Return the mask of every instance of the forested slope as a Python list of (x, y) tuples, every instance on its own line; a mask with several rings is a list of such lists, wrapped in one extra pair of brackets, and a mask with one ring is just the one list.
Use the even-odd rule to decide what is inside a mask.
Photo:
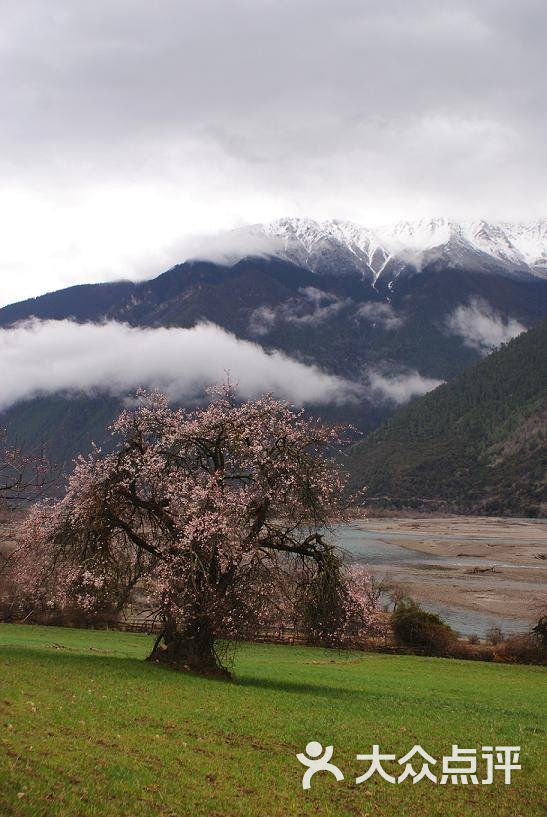
[(350, 471), (354, 488), (367, 485), (369, 499), (392, 507), (425, 507), (495, 514), (544, 515), (547, 509), (545, 470), (546, 462), (547, 395), (547, 323), (542, 323), (466, 370), (454, 379), (398, 411), (383, 425), (350, 450), (346, 463)]

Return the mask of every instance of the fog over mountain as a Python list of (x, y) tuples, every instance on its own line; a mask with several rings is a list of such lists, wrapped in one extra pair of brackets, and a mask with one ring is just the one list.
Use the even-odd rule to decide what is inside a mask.
[(441, 219), (376, 230), (344, 222), (319, 223), (308, 219), (286, 219), (229, 233), (230, 257), (218, 256), (219, 242), (200, 255), (213, 255), (217, 261), (192, 259), (148, 280), (73, 287), (0, 309), (0, 367), (10, 373), (0, 397), (5, 422), (19, 438), (34, 442), (46, 431), (63, 456), (74, 454), (65, 432), (70, 425), (80, 448), (87, 445), (75, 431), (82, 412), (89, 415), (82, 433), (100, 438), (115, 412), (140, 387), (164, 389), (174, 402), (189, 406), (204, 398), (206, 386), (221, 382), (229, 372), (243, 398), (269, 391), (328, 419), (352, 424), (363, 431), (372, 429), (398, 406), (433, 389), (475, 361), (532, 326), (547, 315), (547, 279), (545, 275), (545, 225), (461, 225)]
[(186, 258), (200, 258), (230, 264), (252, 254), (285, 258), (319, 273), (337, 268), (341, 272), (358, 272), (375, 283), (379, 279), (394, 279), (402, 270), (418, 272), (428, 263), (439, 259), (452, 266), (458, 265), (476, 269), (494, 269), (499, 272), (547, 277), (547, 219), (540, 219), (526, 223), (490, 223), (484, 220), (458, 222), (440, 217), (372, 227), (347, 221), (331, 220), (322, 222), (301, 218), (285, 218), (263, 225), (257, 224), (204, 239), (191, 241), (183, 251)]
[(447, 317), (446, 326), (448, 331), (461, 337), (465, 344), (486, 354), (512, 339), (525, 331), (525, 327), (512, 317), (505, 320), (485, 302), (476, 298), (470, 300), (467, 305), (460, 305)]
[[(192, 402), (203, 397), (205, 387), (223, 382), (229, 374), (242, 398), (256, 397), (265, 392), (271, 392), (296, 404), (344, 403), (361, 397), (361, 389), (342, 378), (324, 373), (315, 366), (303, 364), (277, 351), (268, 354), (256, 344), (241, 340), (217, 326), (202, 323), (190, 329), (174, 328), (139, 328), (112, 321), (101, 323), (78, 323), (70, 320), (44, 321), (31, 320), (0, 331), (0, 369), (10, 372), (0, 394), (0, 411), (24, 399), (60, 393), (70, 396), (76, 394), (95, 395), (100, 393), (123, 397), (142, 387), (161, 389), (174, 401)], [(389, 389), (389, 379), (383, 389)]]

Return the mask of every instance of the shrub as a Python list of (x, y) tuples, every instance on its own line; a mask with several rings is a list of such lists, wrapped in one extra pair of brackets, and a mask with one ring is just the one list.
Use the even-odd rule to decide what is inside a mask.
[(473, 645), (476, 645), (480, 643), (480, 639), (477, 633), (473, 634), (470, 634), (468, 638), (468, 642)]
[(547, 615), (543, 615), (539, 620), (536, 626), (532, 630), (533, 635), (541, 645), (545, 648), (547, 647)]
[(495, 626), (486, 631), (486, 638), (488, 643), (495, 646), (501, 644), (505, 639), (503, 632), (500, 627)]
[(512, 637), (503, 642), (496, 655), (497, 660), (517, 663), (534, 664), (544, 664), (547, 656), (545, 646), (540, 642), (536, 636), (532, 633)]
[(445, 655), (449, 653), (457, 640), (456, 633), (436, 614), (426, 611), (413, 601), (402, 601), (396, 607), (392, 615), (392, 627), (397, 643), (404, 646), (417, 648), (429, 655)]
[(0, 621), (5, 622), (10, 622), (21, 617), (21, 606), (18, 590), (7, 569), (7, 561), (0, 553)]

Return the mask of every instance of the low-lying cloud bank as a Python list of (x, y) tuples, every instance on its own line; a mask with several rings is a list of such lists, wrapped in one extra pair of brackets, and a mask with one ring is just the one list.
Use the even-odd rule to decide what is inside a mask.
[(216, 325), (203, 323), (191, 328), (137, 328), (118, 322), (80, 324), (70, 320), (39, 321), (34, 319), (0, 331), (0, 371), (4, 373), (0, 388), (0, 411), (22, 400), (58, 393), (71, 394), (106, 393), (117, 396), (127, 396), (140, 387), (160, 388), (173, 400), (190, 403), (203, 397), (205, 387), (225, 381), (228, 371), (242, 399), (251, 398), (269, 392), (298, 405), (340, 404), (362, 400), (378, 403), (391, 402), (401, 404), (436, 387), (441, 381), (424, 377), (414, 371), (392, 374), (387, 370), (368, 370), (359, 384), (325, 372), (315, 365), (306, 365), (278, 351), (267, 352), (258, 344), (240, 339)]
[(384, 401), (394, 402), (398, 405), (402, 404), (414, 397), (421, 396), (442, 384), (444, 381), (432, 378), (424, 377), (414, 370), (403, 373), (392, 375), (371, 369), (367, 375), (369, 387), (372, 393), (372, 397)]
[(467, 305), (460, 305), (449, 315), (446, 324), (448, 331), (461, 337), (466, 345), (486, 354), (525, 331), (526, 327), (515, 319), (510, 317), (506, 319), (487, 302), (479, 298), (472, 298)]
[(126, 395), (139, 387), (160, 388), (174, 400), (188, 401), (198, 399), (206, 386), (226, 380), (226, 372), (237, 383), (240, 396), (249, 399), (267, 391), (297, 404), (343, 403), (354, 400), (361, 394), (362, 388), (342, 378), (325, 373), (316, 366), (303, 364), (277, 351), (268, 353), (257, 344), (241, 340), (215, 325), (203, 323), (191, 328), (136, 328), (117, 322), (79, 324), (69, 320), (32, 321), (0, 331), (0, 371), (4, 373), (0, 387), (0, 409), (5, 409), (21, 400), (56, 393), (87, 393), (106, 392), (113, 395)]
[(264, 306), (255, 309), (251, 316), (249, 326), (251, 333), (258, 337), (269, 333), (277, 323), (287, 323), (302, 326), (316, 326), (328, 320), (336, 315), (342, 310), (352, 304), (352, 300), (348, 298), (341, 298), (332, 293), (326, 292), (312, 286), (300, 288), (298, 297), (292, 298), (274, 307)]
[(390, 330), (399, 328), (404, 322), (403, 317), (395, 312), (391, 304), (380, 302), (369, 302), (360, 306), (357, 313), (357, 317), (366, 320), (374, 325), (378, 323), (385, 329)]
[(299, 288), (298, 295), (275, 306), (261, 306), (254, 310), (250, 317), (249, 328), (252, 334), (258, 337), (268, 334), (278, 324), (290, 324), (307, 327), (318, 326), (345, 311), (355, 320), (362, 320), (389, 330), (398, 329), (404, 322), (403, 317), (395, 312), (391, 304), (379, 302), (356, 303), (349, 297), (341, 297), (313, 286)]

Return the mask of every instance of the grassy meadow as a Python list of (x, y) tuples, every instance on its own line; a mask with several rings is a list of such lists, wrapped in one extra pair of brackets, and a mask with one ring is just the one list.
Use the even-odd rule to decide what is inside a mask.
[[(244, 817), (289, 817), (293, 815), (413, 817), (459, 817), (466, 815), (529, 817), (545, 813), (541, 774), (544, 742), (546, 675), (542, 668), (404, 656), (335, 653), (317, 649), (268, 645), (244, 645), (236, 655), (234, 683), (177, 673), (143, 661), (153, 641), (145, 635), (2, 624), (0, 628), (0, 813), (3, 817)], [(493, 786), (435, 785), (426, 781), (391, 785), (375, 775), (360, 786), (353, 782), (369, 765), (354, 759), (357, 753), (370, 753), (373, 742), (401, 758), (416, 742), (439, 760), (454, 744), (479, 750), (482, 745), (520, 745), (522, 770), (513, 772), (513, 784), (505, 786), (500, 772)], [(303, 768), (295, 757), (311, 739), (335, 746), (333, 760), (346, 775), (342, 783), (325, 773), (315, 775), (310, 791), (301, 790)], [(401, 766), (385, 763), (386, 770), (400, 773)]]

